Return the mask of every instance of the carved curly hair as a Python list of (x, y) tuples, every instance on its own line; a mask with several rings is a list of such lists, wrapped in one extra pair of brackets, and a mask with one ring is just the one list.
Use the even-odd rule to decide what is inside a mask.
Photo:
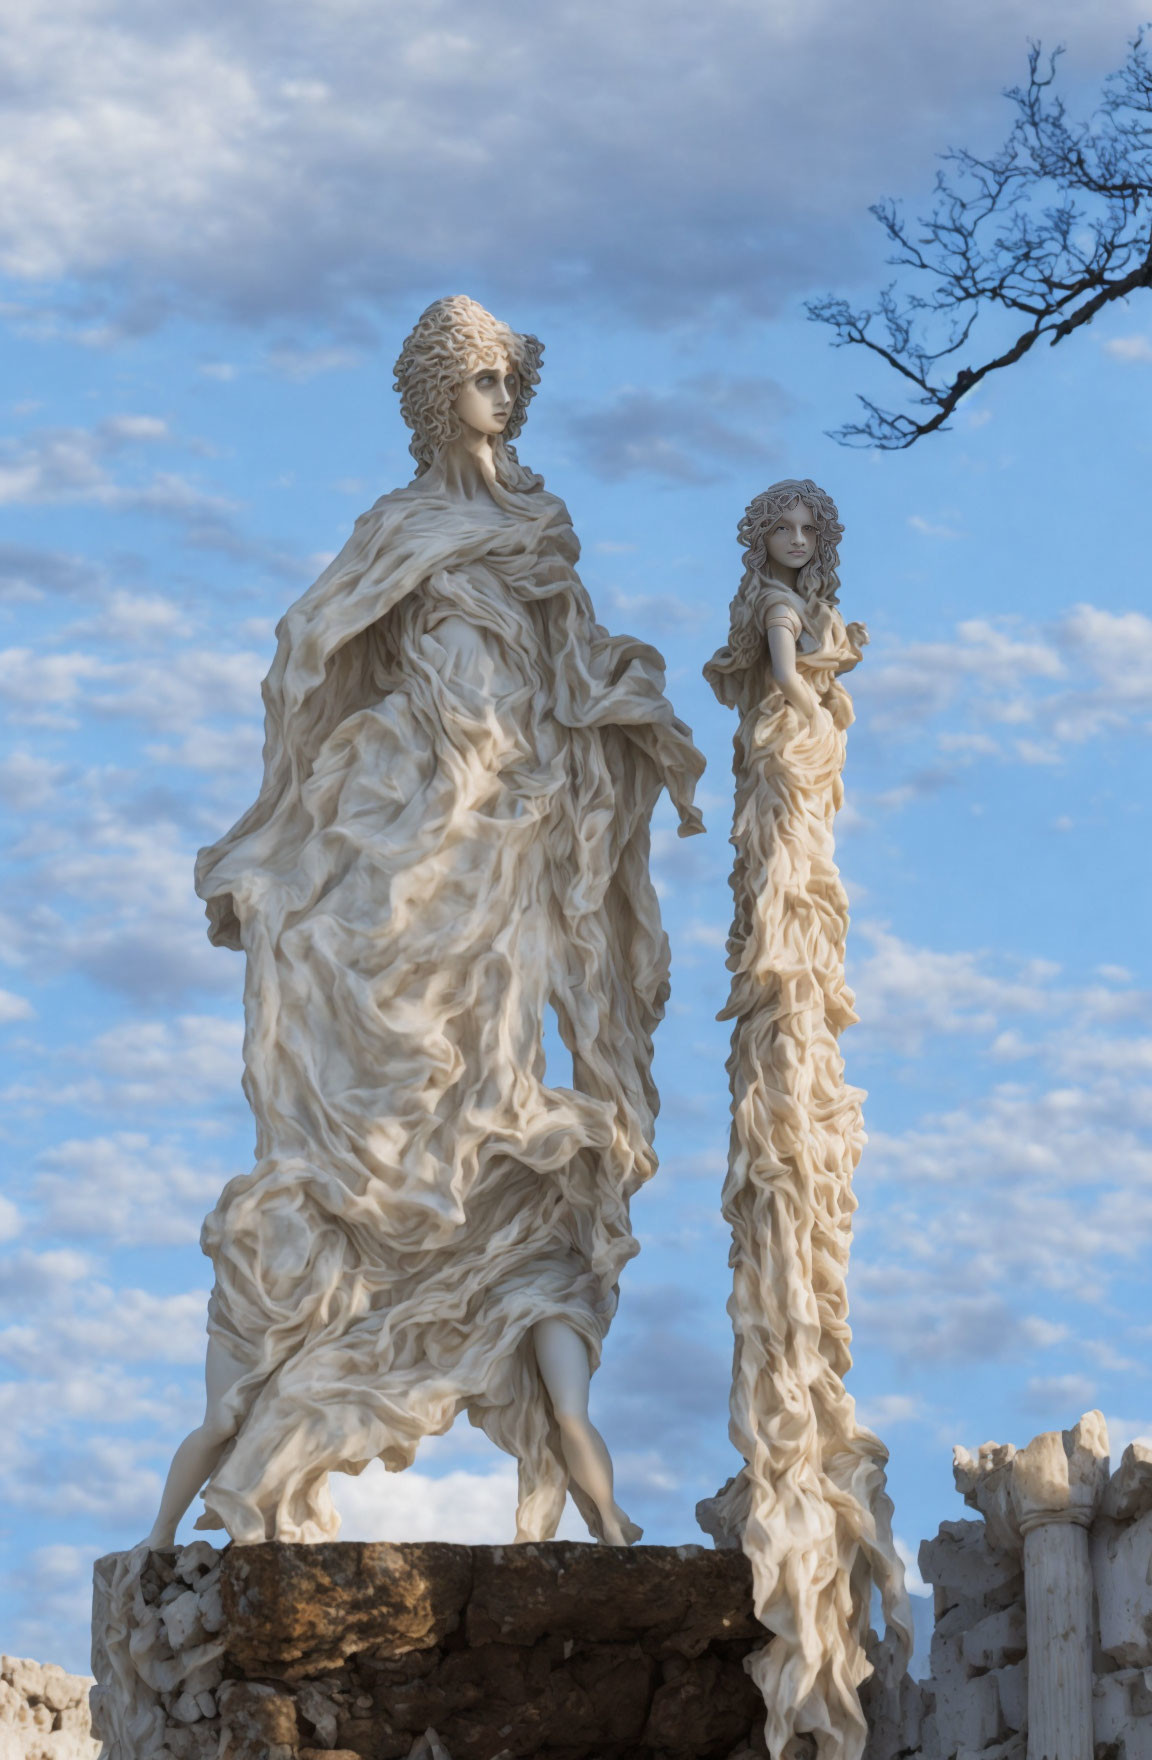
[(456, 295), (435, 300), (423, 313), (403, 345), (394, 369), (396, 390), (400, 393), (402, 418), (414, 433), (408, 449), (417, 462), (417, 477), (429, 469), (438, 453), (460, 435), (460, 427), (451, 405), (468, 376), (505, 353), (519, 378), (519, 390), (504, 433), (494, 438), (493, 448), (498, 474), (504, 457), (517, 467), (516, 450), (507, 443), (520, 433), (539, 378), (543, 344), (533, 335), (517, 333), (468, 296)]
[(738, 540), (746, 553), (744, 574), (730, 608), (729, 641), (706, 666), (703, 673), (724, 702), (735, 702), (726, 679), (754, 666), (763, 653), (763, 608), (773, 570), (767, 549), (768, 538), (781, 515), (801, 501), (811, 508), (817, 529), (817, 544), (812, 560), (799, 571), (794, 592), (803, 600), (838, 604), (838, 542), (844, 531), (832, 499), (810, 479), (786, 479), (771, 486), (752, 500), (738, 526)]
[(752, 500), (738, 526), (738, 540), (745, 553), (745, 581), (772, 575), (772, 569), (767, 550), (767, 541), (780, 516), (801, 501), (811, 508), (817, 531), (816, 549), (810, 562), (800, 570), (794, 591), (803, 599), (819, 598), (834, 606), (838, 601), (838, 545), (844, 529), (839, 521), (837, 508), (831, 498), (810, 479), (786, 479), (771, 486)]

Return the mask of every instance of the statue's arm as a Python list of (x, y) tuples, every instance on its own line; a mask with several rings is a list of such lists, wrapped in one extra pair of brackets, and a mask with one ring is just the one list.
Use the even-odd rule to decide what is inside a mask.
[(818, 705), (815, 693), (798, 672), (796, 661), (796, 641), (792, 628), (783, 622), (771, 624), (766, 630), (772, 674), (785, 699), (804, 720), (810, 721), (815, 716)]

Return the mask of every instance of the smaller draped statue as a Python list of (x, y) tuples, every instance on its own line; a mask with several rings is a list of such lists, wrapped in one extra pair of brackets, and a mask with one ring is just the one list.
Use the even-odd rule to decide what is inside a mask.
[(883, 1443), (859, 1424), (843, 1379), (851, 1365), (846, 1285), (853, 1210), (852, 1179), (863, 1141), (861, 1091), (845, 1083), (838, 1035), (857, 1018), (843, 972), (848, 906), (834, 858), (834, 817), (842, 801), (842, 770), (853, 707), (840, 677), (860, 662), (866, 629), (843, 620), (837, 606), (839, 521), (834, 502), (810, 480), (785, 480), (752, 500), (738, 529), (746, 568), (732, 607), (729, 641), (703, 669), (720, 702), (735, 709), (734, 919), (728, 945), (731, 992), (723, 1017), (734, 1022), (729, 1063), (732, 1109), (729, 1167), (721, 1202), (733, 1235), (731, 1315), (735, 1335), (730, 1435), (745, 1465), (717, 1496), (697, 1507), (701, 1523), (720, 1545), (741, 1545), (752, 1561), (756, 1614), (775, 1636), (751, 1666), (766, 1703), (768, 1753), (782, 1760), (798, 1735), (813, 1738), (820, 1760), (859, 1760), (867, 1732), (856, 1689), (873, 1670), (865, 1654), (873, 1584), (880, 1592), (897, 1667), (908, 1659), (910, 1630), (902, 1567), (893, 1547)]
[[(404, 344), (395, 372), (417, 474), (362, 515), (342, 552), (280, 622), (276, 657), (265, 684), (264, 780), (256, 803), (196, 864), (213, 942), (246, 955), (244, 1084), (257, 1124), (256, 1166), (230, 1183), (203, 1227), (202, 1247), (213, 1263), (205, 1421), (176, 1451), (151, 1544), (171, 1545), (179, 1519), (202, 1488), (201, 1527), (222, 1528), (237, 1542), (326, 1540), (337, 1532), (328, 1474), (411, 1465), (420, 1442), (466, 1415), (519, 1462), (518, 1540), (551, 1538), (570, 1489), (594, 1536), (619, 1545), (640, 1535), (615, 1500), (609, 1453), (588, 1416), (589, 1380), (616, 1308), (620, 1271), (635, 1251), (628, 1200), (654, 1170), (652, 1038), (668, 993), (668, 948), (649, 871), (649, 818), (667, 788), (686, 834), (702, 829), (691, 796), (704, 762), (663, 694), (663, 660), (650, 646), (602, 629), (575, 568), (579, 550), (566, 509), (513, 449), (540, 375), (541, 346), (462, 296), (431, 305)], [(573, 1066), (570, 1086), (545, 1067), (544, 1032), (553, 1012)]]

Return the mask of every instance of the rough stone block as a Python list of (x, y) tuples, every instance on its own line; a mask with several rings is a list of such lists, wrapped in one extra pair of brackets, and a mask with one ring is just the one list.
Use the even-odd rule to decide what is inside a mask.
[(922, 1542), (919, 1551), (919, 1564), (923, 1578), (942, 1592), (937, 1601), (937, 1615), (964, 1599), (976, 1599), (1012, 1592), (1014, 1597), (1022, 1592), (1022, 1563), (1017, 1555), (996, 1550), (989, 1545), (984, 1522), (974, 1521), (942, 1522), (936, 1538)]
[(1104, 1492), (1100, 1511), (1105, 1517), (1118, 1522), (1127, 1522), (1137, 1519), (1152, 1509), (1152, 1443), (1137, 1441), (1128, 1445)]
[(962, 1749), (957, 1752), (954, 1760), (1026, 1760), (1027, 1745), (1026, 1736), (1015, 1733), (1002, 1742), (981, 1751)]
[(338, 1666), (349, 1655), (384, 1647), (392, 1654), (432, 1647), (457, 1627), (472, 1582), (472, 1552), (468, 1547), (434, 1543), (401, 1545), (336, 1543), (300, 1547), (273, 1542), (232, 1548), (222, 1556), (220, 1581), (229, 1662), (234, 1672), (296, 1680)]
[(41, 1664), (31, 1660), (0, 1655), (0, 1678), (6, 1681), (25, 1701), (40, 1697), (43, 1674)]
[(754, 1638), (761, 1631), (751, 1613), (751, 1566), (739, 1550), (710, 1551), (700, 1547), (600, 1548), (581, 1543), (478, 1549), (466, 1624), (468, 1641), (475, 1645), (494, 1642), (533, 1644), (552, 1631), (574, 1639), (595, 1639), (610, 1628), (615, 1639), (640, 1634), (663, 1643), (666, 1650), (688, 1657), (701, 1654), (711, 1642)]
[(185, 1588), (162, 1607), (161, 1619), (166, 1631), (169, 1644), (173, 1651), (181, 1650), (191, 1643), (202, 1643), (205, 1633), (201, 1618), (200, 1599), (193, 1589)]
[(992, 1671), (989, 1677), (995, 1681), (1005, 1725), (1009, 1731), (1026, 1731), (1028, 1702), (1027, 1697), (1028, 1665), (1026, 1659)]
[[(917, 1754), (925, 1749), (924, 1728), (934, 1707), (934, 1692), (929, 1684), (919, 1682), (906, 1672), (894, 1683), (878, 1670), (861, 1685), (859, 1698), (869, 1727), (864, 1760), (895, 1760), (899, 1757)], [(876, 1668), (877, 1659), (870, 1651), (870, 1658)]]
[(1093, 1574), (1099, 1612), (1099, 1641), (1102, 1652), (1124, 1668), (1152, 1666), (1152, 1509), (1137, 1520), (1121, 1525), (1114, 1522), (1098, 1522), (1090, 1542)]
[(740, 1669), (725, 1668), (719, 1657), (709, 1656), (690, 1661), (665, 1663), (665, 1679), (656, 1692), (641, 1740), (657, 1750), (702, 1753), (714, 1748), (721, 1753), (746, 1737), (750, 1726), (762, 1715), (762, 1702), (752, 1680)]
[(1010, 1733), (1005, 1724), (996, 1680), (993, 1674), (972, 1676), (955, 1669), (945, 1679), (938, 1679), (934, 1668), (936, 1734), (940, 1756), (948, 1757), (963, 1749), (983, 1750), (998, 1742)]
[(988, 1615), (965, 1631), (962, 1642), (962, 1653), (969, 1666), (980, 1669), (996, 1669), (1021, 1660), (1027, 1650), (1026, 1619), (1024, 1607), (1017, 1602), (1006, 1608)]
[[(100, 1690), (117, 1710), (117, 1760), (140, 1760), (122, 1741), (128, 1715), (144, 1714), (156, 1725), (151, 1760), (308, 1760), (308, 1756), (357, 1756), (359, 1760), (438, 1760), (591, 1760), (729, 1760), (736, 1753), (763, 1760), (763, 1706), (743, 1663), (771, 1638), (753, 1617), (750, 1565), (739, 1550), (645, 1547), (628, 1550), (562, 1543), (512, 1548), (362, 1545), (294, 1546), (270, 1545), (131, 1557), (128, 1578), (117, 1559), (102, 1561), (133, 1636), (127, 1687), (102, 1651)], [(902, 1714), (896, 1736), (902, 1753), (911, 1747)], [(107, 1583), (95, 1600), (97, 1623), (108, 1606)], [(914, 1721), (918, 1730), (923, 1705), (917, 1688)]]
[(1132, 1669), (1098, 1677), (1094, 1685), (1093, 1710), (1094, 1740), (1097, 1754), (1108, 1749), (1121, 1760), (1152, 1760), (1152, 1715), (1140, 1709), (1142, 1703), (1152, 1707), (1152, 1670)]
[[(937, 1612), (934, 1628), (934, 1633), (942, 1637), (958, 1637), (976, 1627), (993, 1612), (1000, 1610), (996, 1603), (1003, 1599), (1003, 1593), (988, 1596), (966, 1597), (957, 1602), (949, 1603), (944, 1591), (938, 1588), (933, 1593), (945, 1602), (944, 1609)], [(1021, 1605), (1013, 1600), (1006, 1603), (1010, 1606)]]
[(231, 1681), (222, 1686), (219, 1696), (220, 1723), (219, 1760), (298, 1760), (299, 1732), (294, 1699), (290, 1693), (276, 1686), (249, 1681)]

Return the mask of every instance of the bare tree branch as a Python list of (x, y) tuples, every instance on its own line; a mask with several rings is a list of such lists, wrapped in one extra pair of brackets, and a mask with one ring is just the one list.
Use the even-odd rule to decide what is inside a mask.
[[(1006, 143), (988, 159), (959, 148), (944, 153), (931, 214), (909, 225), (896, 201), (884, 200), (871, 208), (893, 248), (889, 264), (918, 278), (906, 290), (898, 280), (883, 287), (873, 306), (858, 310), (834, 295), (807, 303), (809, 317), (832, 327), (834, 346), (860, 346), (883, 361), (913, 388), (912, 412), (889, 411), (862, 395), (863, 418), (833, 433), (844, 444), (900, 449), (947, 425), (962, 398), (984, 379), (1022, 359), (1042, 338), (1054, 346), (1091, 321), (1104, 307), (1152, 285), (1152, 63), (1144, 30), (1132, 40), (1125, 64), (1106, 80), (1099, 104), (1088, 122), (1071, 122), (1062, 99), (1054, 93), (1061, 48), (1044, 60), (1040, 44), (1030, 44), (1028, 83), (1005, 93), (1017, 113)], [(952, 368), (953, 358), (967, 349), (977, 327), (999, 318), (1012, 340), (988, 348), (980, 365)]]

